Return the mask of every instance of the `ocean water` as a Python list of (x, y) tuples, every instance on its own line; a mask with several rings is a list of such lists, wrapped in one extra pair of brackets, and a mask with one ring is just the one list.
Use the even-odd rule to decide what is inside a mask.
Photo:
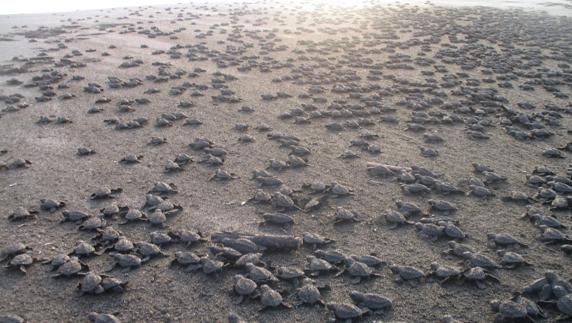
[(572, 0), (430, 0), (409, 0), (405, 1), (387, 0), (266, 0), (195, 0), (180, 2), (173, 0), (99, 0), (95, 1), (81, 0), (20, 0), (16, 1), (4, 1), (0, 7), (0, 15), (67, 12), (122, 7), (132, 7), (154, 5), (173, 5), (190, 3), (211, 5), (227, 3), (244, 3), (285, 4), (311, 8), (325, 5), (342, 6), (360, 6), (375, 3), (425, 5), (429, 3), (442, 6), (487, 6), (499, 8), (516, 8), (526, 10), (544, 11), (553, 15), (572, 16)]

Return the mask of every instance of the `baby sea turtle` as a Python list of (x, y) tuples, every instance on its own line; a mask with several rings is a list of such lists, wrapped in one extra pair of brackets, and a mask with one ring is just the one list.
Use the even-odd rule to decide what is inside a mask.
[(408, 218), (410, 217), (424, 215), (424, 213), (422, 209), (416, 204), (412, 202), (406, 202), (399, 200), (398, 199), (395, 203), (398, 209), (398, 212)]
[(124, 215), (124, 222), (119, 224), (126, 224), (130, 222), (141, 221), (147, 221), (147, 217), (146, 214), (137, 209), (131, 208), (130, 207)]
[(438, 239), (444, 235), (444, 228), (440, 225), (429, 223), (425, 224), (425, 223), (418, 222), (414, 224), (416, 229), (417, 229), (417, 233), (421, 238), (433, 241), (437, 241)]
[(321, 274), (332, 272), (337, 272), (338, 268), (334, 266), (329, 262), (327, 260), (318, 258), (314, 256), (307, 256), (308, 264), (305, 270), (308, 275), (313, 276), (317, 276)]
[(193, 252), (187, 251), (176, 251), (175, 254), (175, 259), (170, 264), (177, 264), (186, 267), (184, 271), (193, 271), (198, 269), (202, 267), (201, 262), (201, 257)]
[(422, 184), (418, 183), (415, 183), (411, 184), (402, 184), (401, 187), (404, 193), (404, 194), (411, 195), (419, 195), (428, 194), (432, 191), (431, 190), (430, 188)]
[(245, 267), (248, 273), (247, 276), (251, 279), (258, 283), (262, 283), (277, 282), (278, 278), (271, 272), (267, 269), (262, 267), (259, 267), (253, 264), (246, 264)]
[(480, 267), (490, 269), (495, 269), (502, 268), (502, 266), (492, 259), (482, 254), (475, 252), (465, 251), (462, 255), (463, 258), (465, 258), (465, 262), (467, 266), (472, 268), (475, 267)]
[(90, 217), (90, 215), (82, 211), (63, 211), (62, 214), (65, 218), (60, 221), (60, 223), (67, 222), (76, 222), (83, 221)]
[(133, 242), (127, 238), (125, 237), (121, 237), (111, 246), (113, 247), (106, 249), (108, 250), (112, 250), (119, 253), (129, 253), (134, 250), (135, 246)]
[(16, 222), (17, 221), (21, 221), (35, 219), (38, 212), (34, 210), (30, 211), (23, 207), (17, 207), (12, 213), (8, 215), (8, 220)]
[(486, 199), (492, 197), (496, 196), (495, 195), (492, 191), (484, 186), (478, 185), (469, 185), (469, 191), (466, 196), (474, 196), (482, 199)]
[[(89, 271), (89, 267), (85, 264), (80, 261), (77, 257), (69, 257), (64, 263), (58, 266), (56, 270), (56, 274), (51, 277), (55, 278), (62, 277), (69, 278), (67, 277), (83, 276)], [(56, 260), (61, 260), (61, 259), (52, 258), (52, 264)]]
[(95, 255), (100, 255), (101, 253), (102, 252), (96, 250), (94, 246), (87, 242), (82, 240), (78, 240), (75, 245), (73, 250), (70, 252), (69, 256), (75, 256), (79, 258), (84, 257), (89, 257)]
[(294, 219), (291, 215), (283, 213), (269, 213), (267, 212), (262, 215), (264, 220), (264, 223), (269, 224), (281, 226), (290, 225), (294, 224)]
[(350, 296), (352, 300), (359, 308), (366, 309), (370, 310), (374, 312), (381, 312), (392, 309), (393, 303), (390, 299), (382, 295), (373, 293), (363, 293), (355, 290), (350, 292)]
[(140, 267), (142, 263), (142, 259), (136, 255), (130, 254), (124, 254), (116, 252), (109, 253), (109, 255), (114, 258), (115, 262), (111, 268), (106, 271), (111, 271), (116, 267), (120, 267), (125, 269), (128, 270), (135, 268)]
[(242, 303), (243, 299), (248, 296), (253, 298), (257, 296), (255, 292), (258, 287), (256, 282), (242, 275), (238, 274), (233, 277), (234, 282), (233, 291), (240, 296), (236, 303), (238, 304)]
[(431, 271), (429, 275), (438, 279), (440, 283), (444, 283), (452, 279), (456, 278), (460, 278), (462, 273), (461, 269), (454, 267), (441, 265), (434, 261), (431, 265)]
[(23, 253), (13, 256), (5, 267), (7, 268), (15, 268), (19, 270), (24, 273), (27, 273), (27, 267), (31, 266), (35, 261), (36, 263), (36, 259), (29, 254), (27, 253)]
[(369, 310), (360, 308), (352, 304), (344, 303), (327, 303), (327, 308), (332, 311), (336, 319), (345, 322), (350, 322), (354, 319), (361, 317), (369, 312)]
[(302, 286), (295, 291), (295, 295), (299, 303), (295, 305), (298, 306), (303, 304), (310, 305), (318, 304), (324, 306), (325, 306), (322, 296), (320, 292), (320, 288), (318, 288), (313, 280), (309, 278), (304, 278), (302, 282)]
[(415, 280), (419, 281), (425, 279), (426, 275), (423, 271), (415, 267), (411, 266), (392, 265), (388, 268), (395, 274), (397, 274), (396, 281), (398, 282)]
[(475, 253), (475, 249), (468, 245), (454, 241), (449, 241), (448, 244), (449, 248), (450, 248), (446, 253), (460, 257), (464, 257), (464, 252)]
[(499, 255), (503, 257), (502, 258), (500, 263), (504, 268), (511, 269), (524, 265), (531, 266), (531, 264), (526, 261), (523, 256), (515, 252), (507, 252), (500, 250), (498, 251)]
[(141, 260), (142, 263), (146, 262), (152, 258), (160, 256), (167, 257), (168, 255), (162, 251), (160, 247), (157, 245), (152, 243), (141, 241), (136, 243), (135, 244), (135, 252), (140, 256)]
[(143, 159), (143, 155), (141, 155), (129, 154), (121, 159), (120, 162), (120, 163), (125, 164), (136, 164), (141, 163), (142, 159)]
[(150, 233), (151, 244), (152, 243), (158, 245), (166, 245), (170, 243), (174, 242), (172, 237), (166, 233), (155, 231)]
[(107, 275), (100, 275), (93, 272), (88, 272), (82, 279), (77, 288), (79, 289), (80, 295), (90, 294), (88, 295), (96, 295), (101, 294), (105, 292), (123, 292), (127, 284), (127, 283), (114, 278)]
[(374, 271), (371, 267), (364, 263), (356, 260), (350, 257), (346, 262), (348, 263), (345, 268), (336, 274), (336, 277), (346, 272), (352, 278), (351, 281), (352, 284), (359, 284), (362, 280), (371, 278), (376, 277), (381, 277), (381, 274)]
[(153, 187), (148, 193), (152, 193), (165, 194), (165, 195), (170, 194), (174, 194), (178, 193), (177, 187), (174, 183), (156, 182)]
[(337, 183), (333, 182), (335, 183), (332, 183), (329, 189), (329, 193), (333, 195), (335, 196), (333, 197), (343, 197), (353, 195), (353, 191), (351, 188), (341, 184)]
[(335, 212), (334, 215), (334, 224), (350, 222), (358, 222), (362, 221), (359, 218), (357, 213), (353, 211), (348, 210), (342, 207), (337, 207)]
[(51, 199), (41, 199), (40, 202), (40, 208), (45, 211), (52, 212), (53, 212), (61, 208), (65, 207), (66, 203), (64, 202)]
[(102, 313), (93, 312), (88, 315), (88, 320), (92, 323), (121, 323), (121, 319), (120, 321), (115, 315)]
[(3, 247), (0, 251), (0, 262), (2, 262), (17, 255), (26, 253), (26, 252), (31, 250), (31, 248), (20, 242), (9, 242), (8, 244)]
[(193, 231), (185, 229), (179, 229), (177, 230), (172, 230), (168, 232), (168, 235), (173, 238), (174, 241), (183, 243), (189, 246), (195, 243), (199, 243), (207, 241), (204, 237), (200, 231)]
[(291, 306), (283, 301), (282, 295), (278, 292), (269, 287), (269, 286), (265, 284), (260, 286), (260, 290), (261, 294), (260, 300), (263, 306), (260, 310), (263, 310), (267, 308), (274, 308), (281, 307), (289, 309)]
[(300, 279), (301, 279), (305, 276), (305, 272), (303, 270), (296, 266), (281, 266), (276, 269), (276, 277), (282, 280), (291, 281), (296, 287), (298, 284)]
[(222, 169), (218, 168), (212, 176), (208, 179), (209, 181), (213, 180), (220, 181), (225, 181), (235, 179), (239, 177), (235, 174)]
[(447, 214), (455, 213), (457, 211), (457, 207), (454, 203), (443, 200), (440, 200), (430, 199), (427, 201), (430, 206), (430, 210), (439, 212)]
[(539, 228), (542, 232), (540, 238), (541, 241), (547, 244), (558, 243), (565, 243), (569, 244), (572, 243), (572, 239), (568, 235), (557, 229), (548, 227), (549, 226), (540, 225)]
[(475, 266), (463, 272), (463, 278), (469, 281), (474, 283), (478, 288), (483, 289), (487, 286), (487, 280), (499, 283), (500, 279), (489, 272), (485, 269), (481, 267)]
[(235, 261), (234, 266), (237, 267), (244, 267), (249, 263), (256, 265), (260, 265), (264, 267), (266, 267), (266, 263), (262, 260), (262, 253), (248, 253), (241, 256)]
[(78, 229), (84, 231), (93, 231), (104, 228), (107, 224), (106, 220), (102, 218), (104, 217), (98, 216), (93, 216), (86, 219), (86, 220), (82, 222)]
[(512, 246), (516, 245), (525, 248), (529, 246), (515, 238), (511, 235), (507, 233), (499, 233), (497, 234), (487, 234), (487, 239), (488, 237), (489, 243), (493, 246), (502, 246), (500, 247)]
[(303, 235), (303, 241), (304, 245), (310, 246), (314, 248), (314, 249), (319, 246), (322, 246), (333, 243), (336, 241), (327, 238), (315, 233), (304, 232)]
[(79, 149), (78, 147), (77, 154), (79, 156), (86, 156), (91, 155), (96, 153), (94, 149), (89, 148), (85, 147), (80, 147)]

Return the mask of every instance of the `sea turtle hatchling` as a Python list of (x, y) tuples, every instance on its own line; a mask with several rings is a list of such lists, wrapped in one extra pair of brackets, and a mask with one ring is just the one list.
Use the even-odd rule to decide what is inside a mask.
[(314, 249), (319, 246), (322, 246), (330, 244), (335, 242), (335, 241), (315, 233), (305, 232), (303, 234), (303, 242), (305, 246), (310, 246), (314, 248)]
[(81, 295), (96, 295), (101, 294), (105, 292), (123, 292), (127, 283), (114, 278), (107, 275), (99, 274), (92, 272), (88, 272), (82, 279), (77, 288)]
[(80, 156), (86, 156), (95, 154), (96, 152), (95, 150), (90, 148), (85, 147), (81, 147), (77, 149), (77, 155)]
[(33, 210), (30, 211), (23, 207), (17, 207), (12, 213), (8, 215), (8, 220), (11, 221), (15, 222), (28, 220), (32, 220), (36, 218), (37, 211)]
[(377, 277), (381, 277), (381, 274), (374, 271), (371, 267), (364, 263), (356, 260), (352, 258), (350, 258), (346, 261), (347, 263), (345, 268), (337, 273), (336, 276), (342, 275), (343, 273), (347, 273), (351, 278), (351, 284), (358, 284), (363, 280), (372, 278)]
[(245, 268), (247, 272), (247, 277), (258, 283), (263, 283), (276, 282), (279, 280), (278, 279), (272, 272), (265, 268), (256, 266), (257, 265), (251, 264), (247, 264), (246, 263)]
[(102, 253), (101, 251), (97, 251), (95, 247), (89, 243), (85, 241), (81, 240), (78, 240), (75, 245), (73, 250), (69, 254), (69, 256), (75, 256), (79, 258), (84, 257), (88, 257), (96, 255), (100, 255)]
[(239, 295), (239, 297), (236, 303), (239, 304), (244, 300), (244, 297), (248, 297), (255, 298), (258, 294), (254, 292), (257, 290), (258, 286), (256, 282), (242, 275), (238, 274), (233, 277), (234, 284), (233, 289), (234, 292)]
[(15, 256), (26, 253), (28, 251), (32, 250), (31, 248), (20, 242), (12, 241), (0, 249), (0, 262), (2, 262)]
[(302, 281), (302, 286), (297, 289), (294, 294), (298, 302), (295, 306), (299, 306), (304, 304), (307, 305), (312, 305), (316, 304), (320, 305), (325, 306), (325, 303), (321, 294), (320, 288), (316, 286), (315, 281), (309, 278), (304, 278)]
[(104, 187), (97, 190), (93, 193), (90, 195), (90, 199), (93, 200), (107, 199), (114, 198), (124, 190), (120, 188), (111, 189), (107, 187)]
[(506, 251), (499, 250), (498, 252), (500, 256), (502, 256), (500, 263), (504, 268), (511, 269), (521, 266), (525, 265), (527, 266), (531, 266), (531, 264), (525, 260), (525, 258), (521, 255), (515, 252)]
[(349, 196), (354, 194), (352, 189), (349, 187), (335, 182), (333, 183), (332, 183), (329, 189), (329, 193), (331, 194), (335, 197), (344, 197)]
[(153, 187), (148, 193), (155, 193), (163, 195), (174, 194), (178, 193), (177, 187), (174, 183), (156, 182)]
[(143, 159), (143, 155), (141, 155), (129, 154), (121, 159), (120, 162), (120, 163), (128, 165), (131, 164), (136, 164), (141, 163), (142, 159)]
[(490, 245), (494, 247), (496, 247), (519, 246), (524, 248), (528, 247), (528, 245), (520, 241), (511, 235), (507, 233), (499, 233), (497, 234), (487, 234), (487, 237)]
[(260, 265), (264, 267), (266, 267), (266, 263), (262, 260), (262, 253), (248, 253), (241, 256), (235, 261), (233, 266), (236, 267), (244, 267), (249, 263), (256, 265)]
[(317, 276), (321, 274), (332, 272), (337, 272), (338, 268), (334, 266), (329, 262), (327, 260), (318, 258), (314, 256), (307, 256), (308, 264), (305, 270), (306, 273), (311, 276)]
[(281, 307), (289, 309), (291, 306), (283, 301), (283, 298), (281, 294), (267, 285), (265, 284), (260, 286), (260, 301), (263, 306), (259, 311), (269, 308), (274, 308)]
[(361, 221), (357, 213), (353, 211), (348, 210), (342, 207), (337, 207), (335, 212), (334, 215), (334, 224), (344, 223), (351, 222), (359, 222)]
[(175, 259), (171, 263), (172, 265), (177, 264), (186, 267), (184, 271), (193, 271), (198, 269), (202, 267), (201, 262), (201, 257), (193, 252), (187, 251), (178, 251), (174, 253)]
[(355, 304), (360, 308), (364, 309), (368, 309), (374, 312), (383, 312), (389, 310), (393, 308), (393, 302), (388, 298), (382, 295), (374, 293), (364, 293), (354, 290), (350, 292), (350, 297)]
[(394, 279), (398, 282), (415, 280), (419, 281), (425, 279), (426, 275), (423, 271), (415, 267), (411, 266), (390, 265), (389, 267), (392, 272), (398, 276)]
[(369, 310), (361, 308), (355, 305), (347, 303), (329, 303), (325, 306), (334, 314), (335, 319), (344, 322), (350, 322), (355, 319), (359, 318), (368, 313), (369, 313)]
[(215, 172), (208, 180), (211, 181), (213, 180), (218, 181), (226, 181), (238, 178), (239, 177), (235, 174), (225, 170), (218, 168)]
[(407, 220), (407, 218), (402, 214), (401, 213), (394, 210), (390, 210), (392, 211), (385, 212), (383, 215), (385, 221), (388, 225), (389, 230), (390, 229), (395, 229), (400, 226), (403, 225), (409, 224), (410, 225), (414, 224), (414, 222)]
[(111, 271), (116, 267), (120, 267), (126, 269), (124, 270), (128, 270), (140, 267), (142, 263), (142, 259), (136, 255), (130, 254), (124, 254), (116, 252), (112, 252), (108, 254), (115, 259), (115, 261), (113, 265), (106, 271)]
[(22, 253), (12, 257), (6, 266), (6, 268), (15, 268), (24, 273), (27, 273), (27, 267), (30, 267), (35, 261), (36, 263), (36, 259), (29, 254), (27, 253)]
[(61, 208), (65, 207), (66, 203), (64, 202), (51, 199), (41, 199), (40, 202), (40, 208), (45, 211), (52, 212), (56, 211)]
[(171, 243), (174, 242), (172, 237), (166, 233), (155, 231), (150, 233), (150, 237), (151, 243), (158, 245), (166, 245)]
[(131, 222), (142, 221), (147, 221), (147, 215), (141, 211), (137, 209), (132, 208), (128, 208), (124, 215), (124, 222), (120, 223), (121, 224), (126, 224)]
[(431, 262), (431, 270), (429, 276), (439, 279), (439, 283), (444, 283), (452, 279), (456, 278), (460, 278), (462, 273), (461, 269), (455, 267), (442, 265), (436, 262)]
[(98, 216), (93, 216), (88, 218), (84, 221), (82, 223), (78, 228), (79, 230), (84, 231), (96, 231), (96, 230), (104, 228), (107, 224), (106, 220), (102, 218), (104, 217)]
[(503, 267), (492, 259), (487, 256), (480, 253), (475, 252), (465, 251), (462, 256), (465, 260), (466, 265), (471, 268), (476, 267), (491, 269), (498, 269)]
[(460, 243), (456, 241), (450, 241), (449, 240), (448, 245), (450, 249), (445, 252), (445, 253), (453, 255), (460, 257), (464, 257), (464, 253), (467, 252), (471, 253), (471, 254), (476, 252), (476, 250), (472, 247), (466, 244)]
[(141, 241), (136, 243), (135, 244), (135, 252), (140, 256), (142, 264), (143, 263), (148, 261), (152, 258), (160, 256), (167, 257), (168, 255), (162, 251), (160, 247), (157, 245), (152, 243)]
[[(57, 267), (56, 272), (52, 277), (55, 278), (63, 277), (66, 278), (78, 276), (83, 276), (89, 271), (89, 267), (85, 264), (80, 261), (77, 257), (69, 257), (65, 262)], [(56, 259), (55, 258), (51, 260), (53, 264)]]
[(469, 282), (473, 282), (479, 289), (483, 289), (487, 287), (487, 280), (499, 283), (500, 279), (489, 272), (485, 269), (481, 267), (477, 266), (470, 268), (463, 272), (462, 279), (468, 280)]
[(187, 247), (193, 244), (208, 241), (204, 237), (200, 231), (195, 231), (184, 229), (178, 229), (176, 230), (172, 230), (167, 233), (174, 241), (186, 244)]
[(111, 314), (92, 312), (88, 314), (88, 320), (92, 323), (121, 323), (121, 319), (120, 321), (115, 315)]
[(63, 211), (62, 214), (64, 218), (60, 221), (60, 223), (67, 222), (76, 222), (83, 221), (88, 218), (90, 217), (90, 215), (82, 211), (77, 211), (73, 210), (75, 211)]

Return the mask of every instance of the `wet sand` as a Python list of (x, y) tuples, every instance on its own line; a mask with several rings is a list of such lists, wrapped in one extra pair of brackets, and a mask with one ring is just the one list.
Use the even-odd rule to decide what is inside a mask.
[[(237, 305), (232, 276), (248, 272), (233, 265), (235, 259), (214, 252), (221, 244), (218, 233), (227, 231), (247, 235), (288, 235), (302, 240), (305, 233), (318, 234), (336, 242), (317, 247), (307, 243), (288, 251), (259, 250), (268, 268), (276, 275), (280, 266), (296, 266), (310, 275), (307, 258), (318, 249), (342, 251), (346, 260), (314, 278), (317, 284), (330, 286), (322, 292), (325, 303), (353, 303), (349, 291), (376, 293), (392, 299), (392, 308), (365, 314), (355, 321), (441, 322), (448, 315), (462, 322), (493, 322), (496, 314), (488, 303), (505, 299), (551, 270), (565, 279), (572, 278), (571, 256), (565, 253), (568, 240), (546, 241), (545, 227), (522, 214), (543, 215), (570, 227), (572, 200), (570, 161), (572, 25), (570, 18), (529, 11), (490, 8), (368, 3), (358, 6), (321, 6), (310, 8), (284, 3), (255, 2), (132, 8), (58, 14), (1, 17), (0, 68), (0, 201), (0, 247), (18, 241), (28, 245), (35, 260), (25, 274), (13, 267), (0, 270), (0, 315), (18, 315), (30, 322), (87, 322), (89, 312), (113, 313), (124, 322), (224, 322), (232, 311), (248, 322), (323, 322), (333, 318), (332, 310), (318, 305), (260, 311), (262, 299), (247, 299)], [(132, 270), (113, 269), (109, 274), (128, 283), (125, 292), (80, 296), (77, 287), (83, 277), (54, 279), (41, 260), (72, 252), (79, 239), (94, 244), (101, 255), (81, 258), (93, 273), (102, 273), (113, 265), (112, 243), (103, 243), (95, 231), (78, 230), (83, 221), (61, 223), (64, 211), (81, 211), (111, 227), (133, 242), (151, 241), (151, 232), (200, 231), (206, 241), (189, 245), (176, 241), (160, 246), (166, 256), (155, 257)], [(529, 264), (511, 268), (486, 268), (495, 278), (478, 284), (465, 276), (476, 265), (467, 257), (446, 254), (451, 241), (463, 243), (500, 264), (503, 251), (519, 252)], [(162, 195), (183, 209), (168, 216), (163, 226), (152, 225), (149, 220), (124, 224), (126, 208), (154, 214), (146, 204), (146, 195), (158, 182), (175, 183), (177, 194)], [(206, 259), (225, 262), (220, 273), (187, 272), (171, 264), (177, 251), (191, 251)], [(376, 276), (358, 282), (345, 270), (356, 261), (352, 256), (376, 255), (384, 264), (370, 268)], [(295, 282), (269, 282), (289, 304), (298, 304)], [(426, 276), (412, 281), (396, 281), (398, 266), (414, 266)], [(460, 273), (441, 285), (430, 264), (456, 267)], [(264, 223), (264, 213), (280, 213), (293, 219), (293, 224), (280, 225)], [(488, 235), (506, 233), (528, 246), (494, 244)], [(89, 199), (101, 188), (122, 188), (122, 192), (108, 199)], [(52, 212), (39, 209), (41, 199), (64, 201), (66, 206)], [(553, 305), (542, 305), (547, 317), (535, 320), (549, 322), (564, 313)], [(37, 214), (18, 221), (8, 220), (18, 206)], [(396, 201), (414, 202), (423, 214), (408, 214)], [(385, 216), (397, 210), (408, 221), (396, 227)], [(446, 213), (431, 205), (447, 200), (456, 210)], [(122, 208), (112, 216), (103, 216), (103, 209), (114, 204)], [(142, 157), (138, 163), (127, 165), (120, 160), (131, 154)], [(457, 239), (444, 231), (453, 225), (465, 234)], [(189, 146), (199, 138), (207, 139), (207, 149)], [(259, 190), (269, 194), (270, 201), (252, 199)], [(173, 164), (179, 154), (187, 154), (193, 161)], [(232, 173), (232, 178), (219, 180), (217, 170)], [(152, 137), (166, 138), (166, 143), (151, 146)], [(78, 156), (78, 148), (89, 148), (96, 153)], [(255, 170), (266, 170), (269, 176), (253, 175)], [(8, 265), (15, 255), (8, 255), (2, 265)], [(336, 194), (346, 186), (351, 194)], [(525, 296), (538, 302), (539, 294)], [(568, 229), (553, 228), (568, 236)], [(488, 166), (484, 172), (473, 164)], [(278, 180), (282, 185), (263, 185)]]

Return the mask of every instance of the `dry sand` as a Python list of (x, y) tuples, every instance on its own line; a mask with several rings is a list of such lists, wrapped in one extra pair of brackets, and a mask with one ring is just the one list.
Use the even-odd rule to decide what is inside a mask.
[[(419, 282), (395, 282), (395, 275), (386, 267), (376, 269), (382, 276), (355, 284), (346, 276), (322, 275), (315, 279), (331, 288), (323, 294), (326, 302), (351, 303), (350, 290), (383, 294), (394, 302), (391, 310), (362, 317), (361, 321), (439, 322), (448, 314), (463, 322), (493, 322), (495, 314), (488, 304), (493, 299), (505, 300), (550, 269), (567, 279), (572, 278), (572, 258), (559, 249), (563, 242), (548, 245), (540, 241), (541, 229), (520, 216), (532, 205), (572, 227), (570, 200), (557, 210), (551, 210), (551, 201), (535, 196), (541, 188), (554, 188), (554, 182), (570, 181), (569, 150), (560, 150), (563, 158), (546, 158), (542, 153), (550, 147), (565, 147), (571, 140), (572, 20), (533, 12), (479, 8), (365, 4), (357, 7), (314, 7), (258, 2), (246, 4), (188, 5), (106, 10), (65, 14), (0, 17), (4, 40), (0, 43), (1, 71), (0, 162), (8, 165), (19, 157), (32, 163), (25, 168), (0, 170), (0, 247), (19, 240), (33, 249), (29, 253), (39, 259), (71, 251), (78, 240), (90, 241), (95, 232), (78, 231), (78, 223), (60, 223), (63, 210), (81, 210), (95, 216), (109, 204), (139, 208), (155, 182), (175, 183), (179, 192), (168, 199), (182, 206), (184, 211), (169, 218), (165, 229), (142, 223), (120, 225), (120, 217), (107, 219), (107, 224), (122, 231), (131, 241), (150, 241), (150, 232), (184, 228), (202, 231), (206, 236), (223, 231), (301, 235), (310, 231), (336, 241), (324, 248), (341, 250), (348, 255), (376, 255), (391, 264), (414, 266), (429, 274), (431, 262), (466, 268), (461, 257), (445, 255), (449, 238), (424, 239), (411, 224), (391, 229), (382, 214), (396, 209), (396, 200), (411, 201), (428, 211), (430, 198), (454, 202), (458, 210), (447, 216), (431, 211), (424, 218), (445, 217), (468, 234), (463, 242), (499, 262), (498, 250), (512, 250), (522, 254), (531, 266), (492, 271), (501, 280), (482, 289), (462, 279), (445, 285), (429, 277)], [(124, 322), (223, 322), (231, 310), (250, 322), (324, 322), (333, 315), (320, 305), (262, 311), (259, 299), (235, 304), (231, 277), (245, 270), (226, 267), (221, 274), (207, 275), (169, 266), (176, 251), (188, 249), (205, 256), (211, 241), (188, 248), (178, 243), (161, 248), (169, 257), (156, 258), (131, 271), (113, 270), (111, 275), (130, 282), (125, 293), (79, 296), (76, 288), (81, 278), (53, 279), (46, 266), (34, 262), (25, 275), (12, 267), (0, 270), (0, 314), (18, 315), (30, 322), (82, 322), (90, 312), (113, 313)], [(316, 181), (346, 185), (354, 190), (352, 196), (336, 198), (325, 192), (324, 205), (312, 211), (289, 210), (296, 224), (284, 227), (261, 225), (262, 213), (282, 211), (270, 204), (245, 203), (259, 188), (251, 172), (268, 167), (271, 159), (287, 161), (292, 148), (256, 129), (263, 124), (272, 128), (271, 133), (296, 136), (298, 145), (310, 149), (306, 167), (269, 172), (284, 181), (283, 187), (263, 188), (270, 193), (291, 188), (293, 200), (301, 209), (312, 195), (302, 185)], [(485, 178), (474, 172), (472, 163), (485, 164), (507, 180), (486, 185), (495, 195), (487, 200), (464, 194), (441, 195), (434, 186), (427, 195), (406, 195), (400, 187), (415, 165), (442, 175), (438, 180), (450, 182), (468, 194), (470, 178)], [(188, 148), (195, 138), (206, 138), (228, 151), (221, 168), (237, 175), (230, 181), (208, 181), (218, 167), (200, 163), (205, 154)], [(293, 265), (303, 268), (314, 249), (306, 245), (295, 251), (263, 254), (274, 266)], [(35, 219), (13, 222), (7, 218), (18, 206), (37, 211), (43, 198), (65, 201), (66, 207), (53, 213), (40, 211)], [(490, 247), (486, 234), (506, 232), (528, 244), (529, 248)], [(405, 167), (403, 177), (375, 178), (365, 170), (368, 162)], [(155, 127), (161, 114), (179, 112), (203, 123), (192, 128), (179, 119), (167, 127)], [(540, 188), (525, 185), (536, 167), (545, 165), (562, 178), (542, 177), (547, 182)], [(164, 165), (182, 152), (194, 158), (181, 172), (165, 174)], [(108, 253), (84, 259), (92, 271), (100, 273), (114, 264)], [(112, 200), (92, 201), (88, 197), (101, 187), (120, 188), (124, 191)], [(105, 120), (127, 121), (145, 117), (149, 122), (139, 129), (120, 130)], [(360, 222), (333, 224), (337, 206), (357, 213)], [(137, 87), (114, 89), (108, 85), (108, 77), (142, 80)], [(521, 191), (532, 197), (525, 204), (502, 201), (512, 191)], [(292, 285), (283, 282), (277, 285), (287, 302), (296, 303)], [(149, 104), (128, 104), (133, 112), (120, 112), (120, 101), (148, 98)], [(119, 161), (128, 154), (144, 156), (140, 164), (123, 165)], [(229, 89), (238, 103), (221, 102), (212, 98)], [(41, 117), (65, 117), (73, 122), (37, 124)], [(94, 95), (83, 91), (89, 82), (99, 84), (104, 91)], [(555, 306), (546, 306), (547, 318), (537, 320), (550, 322), (559, 314)], [(445, 141), (435, 144), (424, 142), (424, 134), (436, 134)], [(430, 158), (420, 155), (420, 147), (438, 150), (439, 156)], [(166, 145), (149, 146), (150, 137), (167, 138)], [(94, 155), (76, 156), (80, 146), (96, 150)], [(155, 82), (146, 76), (158, 76), (162, 64), (166, 82)], [(141, 60), (140, 66), (119, 69), (120, 63)], [(345, 159), (338, 157), (349, 148), (360, 158)], [(361, 146), (360, 134), (378, 135)], [(238, 142), (245, 133), (256, 139), (251, 143)], [(184, 93), (171, 96), (171, 89), (183, 86)], [(260, 95), (288, 94), (265, 101)], [(238, 112), (243, 105), (254, 108), (252, 113)], [(104, 105), (94, 103), (104, 96), (112, 100)], [(181, 101), (194, 102), (191, 108), (178, 107)], [(87, 114), (91, 107), (102, 107), (101, 113)], [(472, 139), (470, 134), (486, 134), (488, 139)], [(237, 123), (249, 125), (247, 131), (236, 130)], [(159, 89), (157, 94), (145, 94), (149, 88)], [(416, 132), (407, 129), (421, 126), (426, 130)], [(12, 78), (24, 83), (7, 85)], [(571, 196), (563, 189), (558, 198)], [(399, 123), (385, 122), (393, 116)], [(409, 221), (423, 221), (415, 215)]]

